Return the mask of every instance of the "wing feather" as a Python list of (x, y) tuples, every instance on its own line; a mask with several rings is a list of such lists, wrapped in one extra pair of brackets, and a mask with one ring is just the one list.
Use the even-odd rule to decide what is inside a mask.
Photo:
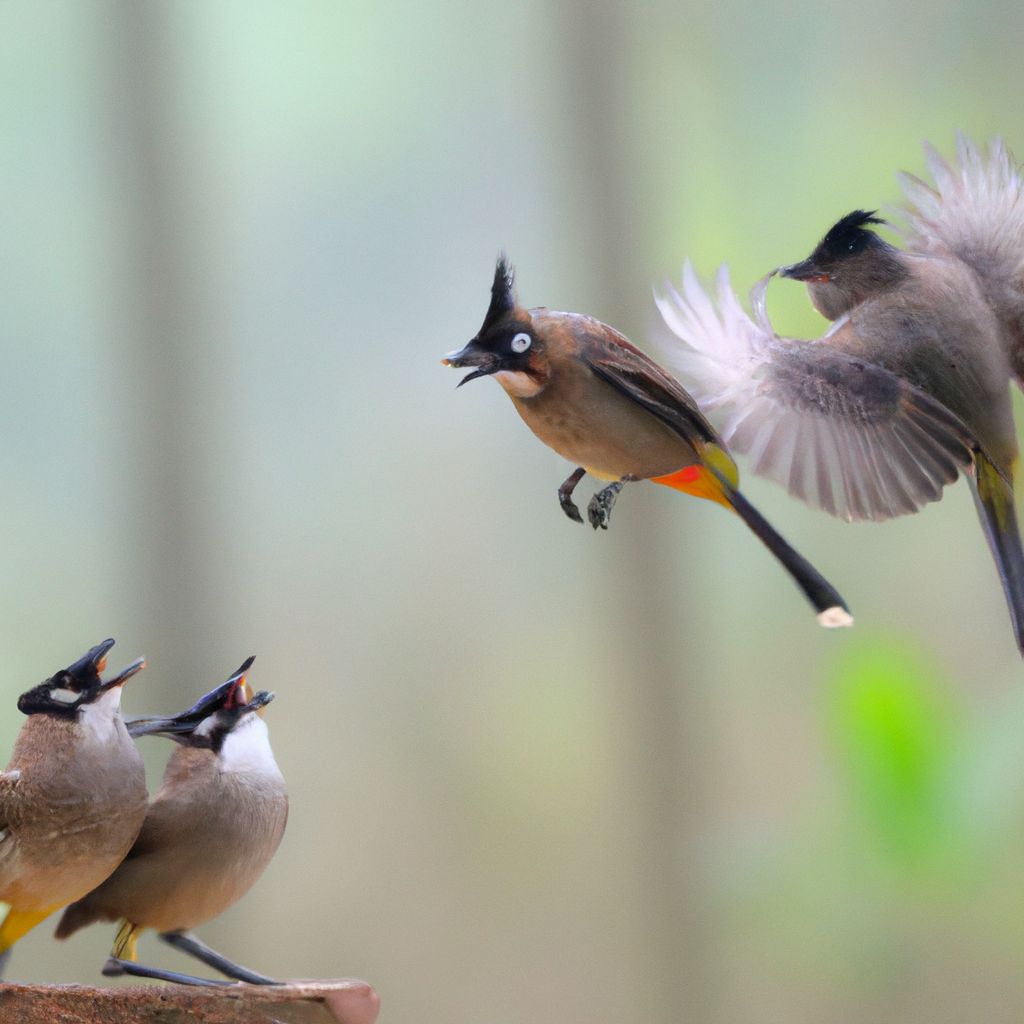
[(941, 496), (942, 488), (972, 465), (976, 442), (962, 422), (941, 403), (896, 374), (855, 354), (855, 326), (845, 318), (835, 323), (823, 339), (807, 342), (781, 337), (772, 328), (763, 303), (769, 275), (751, 293), (755, 320), (745, 312), (731, 287), (725, 266), (718, 274), (716, 300), (712, 301), (689, 264), (684, 267), (681, 291), (669, 285), (655, 300), (677, 343), (670, 354), (671, 365), (683, 375), (699, 406), (722, 416), (722, 438), (737, 451), (749, 454), (754, 471), (784, 485), (796, 497), (847, 520), (881, 520), (913, 512)]

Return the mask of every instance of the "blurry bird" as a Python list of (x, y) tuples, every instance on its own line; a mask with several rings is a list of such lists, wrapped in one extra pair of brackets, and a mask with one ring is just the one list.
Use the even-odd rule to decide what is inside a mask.
[(140, 658), (106, 683), (100, 678), (115, 640), (109, 639), (91, 649), (86, 655), (19, 697), (18, 709), (28, 716), (17, 737), (10, 762), (0, 777), (0, 897), (9, 907), (0, 929), (0, 969), (14, 944), (45, 917), (83, 895), (109, 875), (121, 861), (135, 839), (145, 817), (147, 793), (142, 759), (126, 728), (119, 709), (122, 685), (146, 665)]
[(815, 608), (820, 624), (831, 627), (853, 624), (846, 605), (834, 588), (770, 526), (737, 489), (738, 472), (724, 445), (688, 393), (674, 379), (614, 329), (590, 317), (540, 308), (524, 309), (516, 302), (512, 269), (502, 256), (496, 266), (489, 309), (479, 332), (462, 350), (449, 354), (442, 362), (453, 367), (477, 367), (459, 383), (492, 374), (509, 396), (523, 420), (543, 442), (578, 467), (558, 490), (560, 505), (569, 519), (584, 522), (571, 494), (586, 472), (611, 483), (592, 497), (587, 515), (593, 528), (607, 528), (613, 503), (625, 482), (648, 480), (722, 504), (735, 511), (787, 570)]
[(754, 470), (784, 484), (792, 494), (841, 518), (881, 520), (919, 510), (962, 472), (970, 479), (979, 515), (1005, 591), (1018, 648), (1024, 653), (1024, 564), (1013, 493), (1017, 448), (1009, 391), (1011, 372), (1020, 380), (1024, 359), (1024, 183), (1000, 141), (992, 144), (987, 160), (961, 136), (957, 168), (952, 168), (929, 148), (928, 159), (937, 189), (904, 175), (903, 186), (909, 202), (906, 250), (895, 247), (870, 228), (883, 222), (867, 211), (853, 211), (834, 225), (806, 260), (779, 269), (780, 275), (806, 283), (814, 307), (835, 323), (821, 339), (811, 343), (779, 337), (764, 312), (765, 278), (752, 293), (756, 323), (744, 313), (731, 290), (724, 266), (719, 275), (717, 311), (688, 266), (684, 269), (683, 293), (671, 290), (657, 301), (665, 321), (688, 348), (675, 360), (706, 410), (720, 409), (727, 415), (722, 436), (739, 451), (749, 453)]
[(133, 735), (166, 734), (179, 744), (171, 755), (160, 790), (151, 799), (139, 837), (117, 869), (104, 882), (65, 910), (55, 934), (61, 939), (98, 920), (121, 921), (112, 954), (102, 972), (107, 975), (129, 974), (194, 985), (219, 985), (224, 983), (136, 964), (138, 935), (146, 928), (155, 928), (164, 941), (235, 979), (257, 984), (274, 984), (274, 980), (241, 967), (206, 946), (186, 931), (215, 917), (239, 900), (254, 885), (275, 853), (284, 832), (288, 806), (284, 780), (274, 758), (261, 712), (274, 696), (264, 690), (248, 699), (245, 674), (255, 660), (250, 657), (233, 676), (178, 716), (135, 720), (129, 724)]

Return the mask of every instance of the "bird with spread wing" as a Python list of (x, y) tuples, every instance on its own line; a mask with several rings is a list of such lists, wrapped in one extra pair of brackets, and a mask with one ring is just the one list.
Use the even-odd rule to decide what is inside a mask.
[[(740, 306), (723, 266), (713, 301), (687, 264), (680, 289), (670, 287), (656, 298), (662, 317), (679, 342), (670, 357), (704, 411), (718, 415), (723, 439), (735, 450), (747, 454), (755, 471), (784, 485), (794, 496), (845, 520), (882, 520), (919, 511), (962, 473), (968, 478), (1006, 596), (1018, 647), (1024, 654), (1024, 563), (1013, 493), (1017, 446), (1009, 392), (1010, 377), (1024, 382), (1024, 181), (1001, 141), (993, 142), (986, 155), (961, 136), (956, 163), (950, 164), (928, 146), (927, 159), (935, 186), (907, 174), (902, 177), (906, 206), (905, 248), (896, 248), (872, 229), (882, 221), (864, 210), (853, 211), (834, 224), (808, 258), (767, 275), (752, 291), (753, 317)], [(833, 323), (821, 338), (807, 342), (783, 337), (773, 329), (765, 309), (766, 287), (774, 273), (805, 283), (814, 306)]]

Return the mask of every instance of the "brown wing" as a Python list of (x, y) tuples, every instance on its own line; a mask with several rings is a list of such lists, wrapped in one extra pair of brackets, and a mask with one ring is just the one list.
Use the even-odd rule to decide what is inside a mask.
[(717, 434), (692, 397), (677, 380), (621, 335), (607, 327), (604, 332), (591, 334), (586, 347), (581, 352), (581, 358), (596, 376), (644, 408), (692, 444), (698, 440), (706, 444), (721, 445)]

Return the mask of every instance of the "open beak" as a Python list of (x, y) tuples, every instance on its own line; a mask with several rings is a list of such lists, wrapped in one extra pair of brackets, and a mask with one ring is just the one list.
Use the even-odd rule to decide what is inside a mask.
[(192, 733), (199, 722), (188, 720), (183, 716), (175, 716), (173, 717), (153, 717), (132, 719), (125, 722), (129, 735), (133, 738), (156, 734), (163, 734), (172, 736)]
[(83, 677), (89, 668), (93, 669), (98, 677), (105, 670), (108, 654), (115, 643), (114, 638), (108, 638), (90, 649), (87, 653), (67, 668), (67, 672), (76, 677)]
[(831, 279), (831, 275), (821, 269), (809, 258), (798, 263), (779, 268), (778, 272), (781, 276), (807, 283), (828, 283)]
[(121, 670), (122, 671), (109, 680), (102, 682), (100, 686), (100, 693), (122, 685), (139, 672), (146, 667), (146, 659), (143, 657), (137, 659)]
[(130, 735), (134, 738), (158, 733), (171, 736), (191, 733), (208, 717), (225, 708), (245, 704), (246, 686), (246, 674), (256, 658), (251, 655), (229, 679), (199, 699), (192, 707), (177, 715), (164, 717), (154, 717), (134, 719), (126, 723)]
[(246, 706), (250, 710), (254, 711), (261, 715), (264, 709), (275, 697), (274, 692), (264, 691), (258, 691), (252, 698)]
[(457, 386), (460, 387), (471, 380), (495, 373), (499, 368), (499, 358), (494, 354), (486, 351), (478, 345), (475, 338), (462, 349), (448, 354), (442, 360), (442, 364), (457, 368), (471, 366), (478, 367), (474, 371), (464, 377)]

